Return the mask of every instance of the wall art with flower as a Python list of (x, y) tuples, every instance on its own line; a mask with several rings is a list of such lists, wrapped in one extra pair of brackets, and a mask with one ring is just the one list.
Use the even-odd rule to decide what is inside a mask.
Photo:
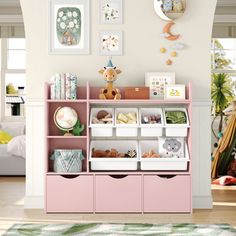
[(85, 54), (89, 54), (89, 0), (50, 0), (50, 33), (49, 31), (50, 38), (50, 52), (52, 53)]
[(100, 0), (100, 23), (103, 24), (122, 24), (123, 22), (123, 13), (122, 0)]
[(103, 55), (111, 55), (109, 56), (116, 55), (122, 55), (123, 53), (123, 35), (121, 31), (103, 31), (101, 32), (100, 33), (100, 54)]

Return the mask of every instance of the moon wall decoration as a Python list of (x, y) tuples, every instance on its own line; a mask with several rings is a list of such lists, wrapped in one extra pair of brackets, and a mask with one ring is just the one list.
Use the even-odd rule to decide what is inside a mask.
[(175, 35), (171, 33), (171, 29), (174, 24), (174, 22), (170, 22), (168, 23), (167, 23), (163, 29), (163, 33), (165, 38), (168, 40), (174, 41), (178, 39), (180, 36), (180, 34)]
[(154, 0), (154, 7), (155, 11), (160, 18), (166, 21), (169, 21), (174, 20), (181, 17), (184, 13), (186, 8), (186, 0)]

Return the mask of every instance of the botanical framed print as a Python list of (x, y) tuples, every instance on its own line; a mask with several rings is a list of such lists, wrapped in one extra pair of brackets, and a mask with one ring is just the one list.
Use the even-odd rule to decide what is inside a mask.
[(123, 53), (123, 33), (120, 31), (101, 31), (99, 36), (100, 50), (100, 55), (111, 55), (109, 56), (118, 55), (122, 55)]
[(100, 23), (103, 24), (122, 24), (123, 22), (123, 0), (100, 0)]
[(49, 52), (57, 54), (89, 54), (90, 41), (89, 36), (89, 4), (90, 0), (50, 0), (49, 13), (49, 17), (50, 21), (49, 24)]
[(175, 84), (175, 73), (173, 72), (149, 72), (145, 73), (145, 86), (149, 87), (150, 94), (150, 98), (153, 99), (164, 99), (164, 95), (165, 87), (166, 85)]
[(186, 99), (185, 94), (185, 85), (179, 85), (175, 84), (177, 85), (166, 85), (165, 88), (165, 99), (170, 100), (174, 100), (178, 99), (180, 100), (184, 100)]

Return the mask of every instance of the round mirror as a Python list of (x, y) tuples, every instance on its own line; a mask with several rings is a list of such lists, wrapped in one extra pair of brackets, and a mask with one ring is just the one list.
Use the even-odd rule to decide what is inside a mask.
[(69, 131), (73, 129), (77, 122), (78, 118), (78, 116), (76, 112), (73, 108), (69, 107), (58, 107), (55, 112), (54, 115), (54, 122), (55, 124), (60, 130), (68, 132), (65, 135), (73, 135), (69, 133)]
[(171, 21), (181, 17), (184, 13), (186, 8), (186, 0), (154, 0), (154, 8), (158, 16), (162, 19), (167, 21)]

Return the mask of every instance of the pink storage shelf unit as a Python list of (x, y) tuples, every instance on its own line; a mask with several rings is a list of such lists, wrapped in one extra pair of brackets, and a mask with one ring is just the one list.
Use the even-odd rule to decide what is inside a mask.
[[(191, 84), (186, 85), (186, 100), (175, 101), (159, 100), (128, 100), (122, 99), (117, 101), (111, 100), (99, 100), (98, 97), (100, 87), (90, 87), (88, 83), (87, 86), (77, 88), (78, 100), (50, 100), (50, 89), (48, 83), (45, 86), (45, 127), (46, 129), (45, 140), (45, 213), (192, 213), (192, 189), (191, 185), (192, 173), (192, 142), (191, 138), (192, 128), (192, 105)], [(114, 131), (112, 137), (91, 137), (90, 116), (91, 108), (118, 108), (122, 107), (143, 108), (167, 108), (171, 107), (182, 108), (186, 108), (188, 112), (189, 124), (187, 137), (185, 139), (188, 147), (189, 157), (186, 170), (182, 171), (177, 170), (153, 171), (140, 170), (140, 163), (136, 171), (113, 171), (109, 170), (103, 171), (95, 171), (91, 170), (90, 158), (90, 144), (92, 140), (149, 140), (150, 138), (140, 136), (140, 126), (138, 126), (138, 137), (116, 137), (115, 124), (113, 127)], [(82, 172), (78, 173), (57, 173), (53, 172), (53, 164), (49, 158), (53, 151), (58, 148), (63, 149), (82, 149), (85, 157)], [(63, 136), (55, 125), (53, 119), (53, 115), (56, 109), (61, 106), (70, 106), (76, 110), (80, 120), (86, 127), (81, 136), (77, 137), (73, 136)], [(122, 96), (124, 94), (124, 88), (120, 88)], [(141, 154), (137, 153), (140, 159)]]

